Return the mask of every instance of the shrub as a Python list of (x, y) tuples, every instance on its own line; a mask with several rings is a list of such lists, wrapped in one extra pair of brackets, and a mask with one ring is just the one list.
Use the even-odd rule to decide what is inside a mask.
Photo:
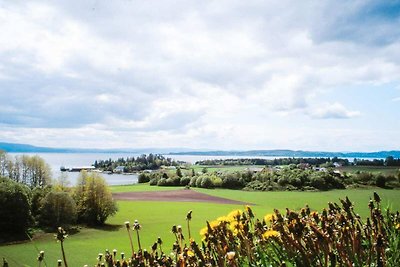
[(198, 177), (194, 176), (190, 179), (190, 181), (189, 186), (194, 187), (196, 187), (196, 182)]
[(228, 174), (228, 175), (222, 178), (222, 187), (225, 188), (234, 189), (238, 189), (243, 188), (244, 184), (243, 179), (239, 179), (241, 178), (235, 176), (232, 174)]
[(61, 226), (65, 227), (76, 222), (77, 215), (76, 206), (75, 202), (69, 194), (65, 192), (49, 192), (43, 199), (41, 202), (41, 206), (39, 212), (39, 217), (38, 219), (41, 226), (48, 226), (54, 228)]
[(165, 178), (160, 178), (162, 179), (158, 180), (157, 185), (160, 186), (166, 186), (167, 182), (166, 183), (167, 179)]
[(206, 176), (202, 178), (201, 181), (201, 187), (204, 188), (212, 188), (214, 187), (213, 182), (210, 177)]
[(146, 183), (150, 181), (150, 175), (149, 175), (145, 173), (140, 173), (138, 177), (138, 183)]
[(23, 235), (32, 222), (32, 218), (30, 210), (30, 191), (28, 187), (24, 185), (19, 184), (7, 178), (0, 178), (0, 231), (1, 235), (0, 239), (7, 238), (19, 237), (19, 236)]
[(182, 177), (180, 180), (180, 184), (181, 186), (185, 186), (189, 185), (189, 184), (191, 180), (191, 178), (189, 177)]
[(149, 183), (150, 186), (154, 186), (159, 184), (158, 183), (159, 179), (157, 178), (152, 178)]
[(196, 183), (196, 187), (197, 187), (201, 188), (202, 180), (203, 180), (203, 176), (201, 176), (197, 178)]

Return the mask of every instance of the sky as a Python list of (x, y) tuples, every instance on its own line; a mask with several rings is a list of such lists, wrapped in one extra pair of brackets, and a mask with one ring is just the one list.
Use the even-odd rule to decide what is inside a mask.
[(400, 150), (400, 1), (347, 1), (337, 0), (315, 1), (244, 1), (240, 0), (198, 1), (138, 1), (130, 0), (46, 1), (0, 0), (0, 141), (55, 147), (96, 148), (177, 148), (239, 150), (262, 149), (287, 149), (321, 151), (361, 151)]

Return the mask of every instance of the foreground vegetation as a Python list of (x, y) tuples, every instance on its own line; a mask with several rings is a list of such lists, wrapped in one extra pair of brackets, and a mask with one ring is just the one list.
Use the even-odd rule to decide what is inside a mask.
[[(173, 224), (186, 226), (185, 214), (189, 210), (193, 210), (193, 219), (191, 223), (192, 236), (198, 244), (202, 243), (199, 232), (205, 225), (205, 221), (211, 221), (236, 209), (243, 209), (243, 205), (233, 205), (202, 203), (168, 202), (118, 201), (118, 211), (115, 216), (108, 218), (105, 226), (93, 228), (76, 228), (77, 233), (69, 232), (70, 236), (65, 240), (65, 248), (68, 258), (69, 266), (81, 266), (85, 264), (94, 265), (96, 261), (94, 259), (100, 251), (102, 254), (107, 247), (111, 253), (114, 248), (118, 250), (118, 256), (122, 252), (129, 256), (130, 247), (129, 242), (123, 222), (128, 220), (132, 222), (137, 218), (142, 226), (140, 234), (142, 248), (151, 251), (151, 247), (160, 235), (164, 243), (163, 250), (170, 252), (175, 239), (174, 235), (170, 232)], [(212, 190), (202, 189), (195, 190), (218, 196), (255, 204), (252, 209), (257, 218), (261, 218), (267, 213), (273, 213), (274, 208), (281, 210), (289, 209), (299, 211), (306, 203), (312, 211), (321, 211), (329, 201), (335, 202), (349, 195), (355, 204), (354, 210), (364, 219), (369, 215), (368, 203), (373, 191), (369, 190), (334, 190), (327, 192), (242, 192), (238, 194), (236, 190), (216, 189)], [(39, 251), (44, 250), (46, 254), (46, 259), (48, 266), (63, 258), (59, 249), (60, 244), (55, 241), (53, 234), (38, 233), (33, 242), (4, 246), (0, 246), (0, 258), (6, 256), (11, 266), (37, 265), (35, 260)], [(381, 204), (383, 208), (390, 206), (392, 210), (400, 210), (400, 195), (397, 190), (375, 189), (382, 198)], [(145, 184), (137, 185), (111, 187), (112, 191), (124, 192), (153, 190), (169, 190), (170, 188), (151, 187)], [(136, 248), (136, 237), (134, 236), (134, 244)], [(187, 234), (185, 236), (187, 242)]]
[[(82, 266), (83, 262), (98, 266), (144, 266), (299, 266), (398, 266), (400, 259), (400, 243), (398, 239), (400, 232), (400, 218), (399, 213), (384, 212), (382, 207), (383, 203), (378, 194), (374, 194), (373, 200), (364, 202), (368, 216), (361, 218), (348, 198), (341, 199), (341, 205), (331, 203), (325, 208), (317, 212), (309, 205), (300, 210), (286, 209), (285, 213), (277, 210), (267, 214), (263, 213), (257, 215), (256, 211), (248, 206), (244, 209), (229, 211), (222, 213), (207, 222), (200, 231), (201, 239), (197, 235), (193, 224), (198, 220), (196, 211), (188, 213), (185, 220), (174, 217), (169, 220), (181, 223), (183, 227), (171, 224), (166, 226), (168, 230), (160, 231), (166, 228), (157, 224), (158, 233), (171, 237), (167, 240), (152, 234), (150, 239), (146, 238), (149, 233), (145, 231), (150, 221), (143, 221), (143, 228), (137, 220), (132, 224), (126, 223), (119, 231), (119, 236), (114, 239), (112, 243), (86, 242), (85, 249), (102, 245), (106, 248), (123, 248), (123, 257), (118, 250), (100, 250), (100, 254), (94, 253), (92, 257), (88, 257), (88, 251), (79, 253), (70, 251), (76, 246), (75, 237), (65, 240), (61, 237), (65, 244), (69, 266)], [(50, 260), (59, 247), (53, 242), (53, 250), (46, 250), (44, 259)], [(128, 240), (133, 239), (132, 247)], [(25, 253), (20, 249), (20, 256)], [(154, 212), (155, 221), (158, 216)], [(177, 204), (171, 202), (171, 207)], [(93, 259), (98, 254), (97, 260)], [(59, 258), (63, 255), (59, 252)], [(260, 193), (264, 195), (271, 193)]]

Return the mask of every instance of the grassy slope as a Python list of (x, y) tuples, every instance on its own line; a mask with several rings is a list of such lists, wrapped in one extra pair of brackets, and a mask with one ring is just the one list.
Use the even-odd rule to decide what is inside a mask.
[[(113, 226), (106, 229), (84, 229), (78, 234), (69, 237), (65, 244), (70, 266), (82, 266), (86, 264), (93, 265), (98, 252), (103, 252), (107, 247), (110, 251), (115, 248), (129, 254), (129, 242), (125, 228), (121, 226), (126, 219), (132, 222), (137, 218), (142, 225), (141, 238), (143, 247), (148, 249), (159, 235), (165, 242), (165, 249), (170, 250), (174, 238), (170, 232), (172, 224), (186, 225), (185, 218), (187, 210), (193, 209), (192, 233), (198, 241), (198, 230), (204, 226), (206, 220), (211, 220), (219, 216), (223, 215), (236, 208), (244, 208), (240, 205), (227, 205), (203, 203), (184, 203), (138, 202), (118, 201), (120, 211), (106, 222)], [(274, 208), (283, 209), (287, 207), (298, 209), (308, 203), (312, 209), (321, 210), (328, 201), (335, 201), (348, 195), (355, 204), (357, 212), (364, 218), (368, 213), (367, 204), (373, 190), (338, 190), (326, 192), (248, 192), (218, 189), (214, 190), (196, 189), (195, 190), (213, 195), (250, 202), (256, 204), (253, 209), (260, 218), (267, 213), (271, 213)], [(0, 260), (4, 255), (8, 258), (12, 266), (19, 266), (23, 263), (29, 263), (31, 267), (36, 265), (35, 261), (37, 254), (32, 243), (26, 243), (12, 246), (0, 246)], [(60, 258), (59, 245), (54, 240), (53, 235), (48, 234), (40, 239), (35, 241), (35, 245), (41, 250), (45, 250), (48, 266), (52, 265)], [(398, 190), (381, 190), (376, 190), (383, 197), (383, 203), (390, 201), (394, 209), (400, 210), (400, 195)], [(167, 190), (172, 188), (151, 187), (147, 185), (136, 185), (132, 186), (113, 187), (113, 192), (130, 191)], [(19, 264), (13, 263), (15, 259)], [(135, 248), (137, 243), (135, 238)]]

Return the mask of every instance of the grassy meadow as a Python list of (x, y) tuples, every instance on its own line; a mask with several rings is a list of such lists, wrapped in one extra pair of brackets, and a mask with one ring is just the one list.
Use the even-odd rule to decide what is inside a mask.
[[(97, 254), (107, 249), (112, 250), (116, 248), (119, 253), (123, 251), (126, 255), (130, 254), (129, 240), (123, 223), (128, 220), (132, 223), (137, 218), (142, 226), (140, 233), (142, 248), (149, 249), (159, 235), (164, 240), (163, 248), (170, 252), (174, 238), (170, 231), (173, 224), (182, 225), (187, 239), (187, 234), (185, 217), (188, 210), (193, 210), (193, 218), (191, 224), (192, 234), (195, 239), (200, 241), (199, 232), (200, 228), (205, 227), (205, 220), (212, 220), (229, 212), (234, 209), (241, 209), (244, 205), (234, 205), (207, 203), (139, 201), (118, 201), (119, 210), (115, 216), (108, 219), (106, 227), (96, 229), (90, 228), (83, 228), (76, 234), (70, 235), (65, 242), (65, 248), (69, 266), (81, 266), (85, 264), (92, 265), (96, 263)], [(293, 209), (301, 209), (305, 204), (309, 204), (310, 208), (318, 211), (327, 206), (327, 202), (336, 201), (347, 196), (354, 202), (356, 211), (364, 218), (368, 215), (368, 201), (374, 190), (378, 192), (382, 198), (383, 205), (390, 205), (395, 210), (400, 210), (400, 195), (398, 190), (373, 189), (369, 190), (364, 189), (338, 190), (323, 192), (249, 192), (220, 189), (209, 190), (205, 189), (192, 189), (200, 192), (254, 204), (253, 209), (258, 217), (262, 217), (276, 208), (283, 210), (287, 207)], [(11, 266), (36, 266), (37, 250), (44, 250), (47, 266), (55, 266), (56, 261), (61, 258), (59, 246), (52, 233), (38, 235), (33, 242), (27, 242), (19, 244), (0, 246), (0, 259), (6, 256)], [(146, 184), (126, 186), (117, 186), (111, 187), (113, 192), (149, 191), (177, 189), (168, 187), (151, 187)], [(133, 236), (135, 249), (137, 249), (136, 236)]]

